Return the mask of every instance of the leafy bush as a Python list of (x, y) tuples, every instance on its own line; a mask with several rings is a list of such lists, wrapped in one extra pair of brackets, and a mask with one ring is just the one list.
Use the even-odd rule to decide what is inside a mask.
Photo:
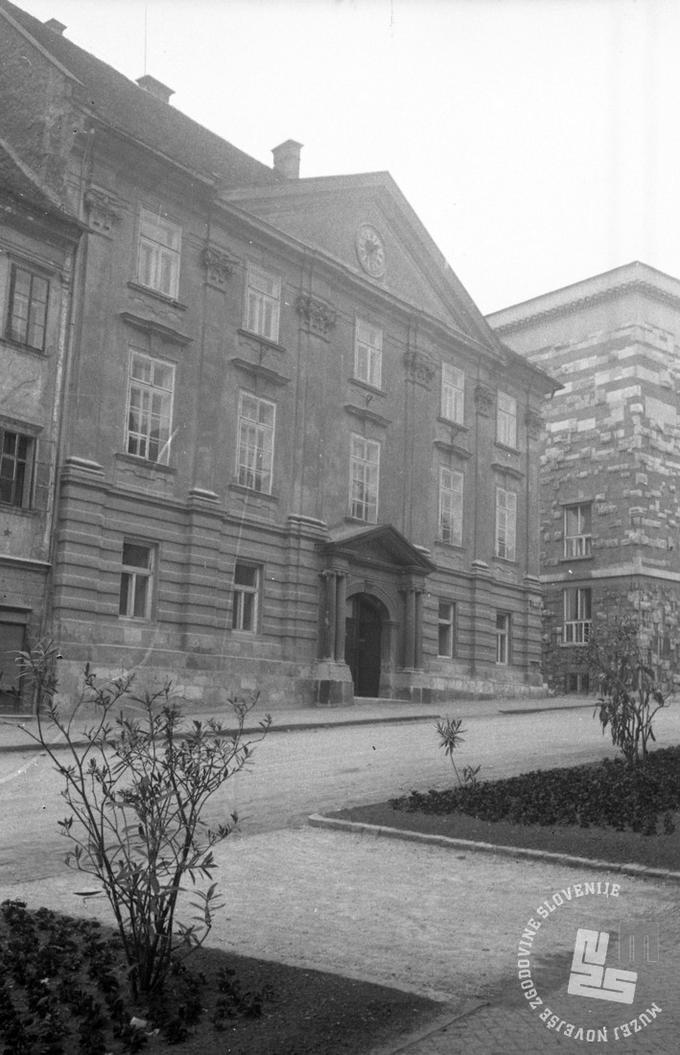
[[(73, 846), (66, 863), (100, 881), (111, 905), (128, 965), (133, 996), (161, 993), (175, 953), (189, 951), (203, 942), (211, 928), (214, 911), (221, 907), (215, 881), (206, 890), (194, 889), (192, 922), (183, 924), (176, 917), (178, 899), (187, 876), (195, 888), (196, 879), (210, 880), (216, 867), (211, 848), (229, 835), (237, 821), (236, 815), (211, 830), (201, 818), (206, 804), (228, 779), (249, 763), (254, 742), (244, 739), (244, 722), (258, 698), (231, 700), (237, 730), (229, 734), (218, 721), (194, 721), (188, 730), (181, 730), (182, 713), (169, 699), (169, 684), (156, 693), (137, 696), (132, 691), (132, 677), (122, 677), (102, 687), (89, 667), (85, 668), (85, 689), (97, 717), (84, 734), (85, 744), (77, 742), (72, 722), (63, 719), (54, 701), (57, 684), (55, 672), (56, 647), (43, 644), (19, 656), (21, 676), (32, 679), (38, 694), (37, 733), (27, 732), (46, 751), (65, 783), (61, 793), (71, 813), (59, 825)], [(142, 718), (127, 718), (120, 705), (132, 703)], [(54, 747), (54, 730), (60, 733), (66, 749)], [(263, 737), (272, 721), (268, 715), (259, 723)]]
[(628, 764), (636, 764), (647, 757), (649, 741), (654, 741), (653, 719), (659, 709), (665, 706), (674, 687), (666, 672), (654, 666), (649, 651), (642, 642), (639, 623), (633, 619), (624, 618), (606, 622), (602, 621), (592, 630), (585, 657), (586, 665), (598, 683), (598, 705), (596, 712), (604, 734), (609, 727), (613, 745), (619, 748)]
[(396, 809), (437, 814), (462, 813), (490, 822), (504, 820), (519, 824), (548, 826), (569, 825), (610, 827), (621, 831), (628, 829), (650, 835), (657, 833), (660, 822), (667, 835), (674, 830), (673, 813), (680, 809), (680, 747), (670, 747), (649, 753), (645, 761), (633, 768), (620, 758), (567, 769), (538, 770), (507, 779), (453, 788), (444, 791), (412, 792), (409, 796), (391, 800), (390, 805)]

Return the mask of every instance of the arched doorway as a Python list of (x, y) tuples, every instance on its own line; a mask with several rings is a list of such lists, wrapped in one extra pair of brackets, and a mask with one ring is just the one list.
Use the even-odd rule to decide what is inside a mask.
[(354, 695), (360, 697), (378, 697), (380, 688), (381, 661), (383, 618), (383, 607), (380, 601), (370, 595), (361, 593), (351, 597), (348, 602), (351, 611), (346, 620), (345, 659), (350, 669), (354, 687)]

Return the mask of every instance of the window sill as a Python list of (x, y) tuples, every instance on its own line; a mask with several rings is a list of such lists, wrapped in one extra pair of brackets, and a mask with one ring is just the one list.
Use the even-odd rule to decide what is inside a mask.
[(470, 433), (470, 428), (463, 423), (451, 418), (448, 418), (440, 414), (436, 420), (441, 424), (456, 430), (456, 432)]
[(366, 520), (348, 515), (344, 517), (344, 522), (351, 524), (357, 525), (361, 525), (369, 527), (377, 526), (377, 520), (371, 521)]
[(456, 551), (461, 553), (465, 551), (465, 546), (461, 543), (456, 543), (450, 542), (440, 538), (435, 539), (435, 545), (444, 547), (447, 549)]
[(384, 398), (387, 394), (385, 389), (381, 387), (373, 385), (361, 379), (354, 376), (348, 377), (348, 382), (374, 395), (378, 395)]
[(1, 341), (14, 350), (45, 359), (49, 357), (49, 353), (44, 349), (40, 349), (15, 340), (8, 336), (2, 336)]
[(500, 450), (504, 452), (509, 453), (516, 455), (520, 455), (521, 451), (517, 446), (513, 446), (506, 444), (498, 440), (494, 440), (494, 446)]
[(563, 557), (559, 559), (559, 563), (564, 564), (569, 564), (575, 562), (580, 562), (591, 561), (593, 557), (592, 553), (584, 556)]
[(166, 475), (176, 475), (177, 469), (173, 467), (156, 462), (140, 457), (120, 452), (114, 454), (115, 460), (124, 464), (136, 467), (159, 472)]
[(177, 311), (187, 311), (187, 306), (174, 298), (160, 291), (130, 280), (127, 284), (129, 288), (136, 292), (139, 292), (170, 306), (174, 307)]
[(268, 492), (261, 491), (240, 484), (234, 481), (228, 484), (228, 490), (248, 496), (253, 497), (261, 498), (276, 504), (279, 500), (278, 495)]
[(27, 507), (15, 505), (11, 503), (0, 502), (0, 513), (10, 513), (25, 517), (35, 517), (40, 513), (35, 507)]
[(519, 564), (517, 558), (507, 558), (496, 554), (493, 559), (505, 565), (516, 566)]
[(257, 344), (281, 353), (285, 353), (287, 349), (277, 341), (271, 339), (243, 328), (239, 328), (236, 333), (245, 338), (257, 342)]

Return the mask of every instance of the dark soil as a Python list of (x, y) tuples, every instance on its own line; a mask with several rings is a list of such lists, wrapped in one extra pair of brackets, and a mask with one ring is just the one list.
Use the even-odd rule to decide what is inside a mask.
[[(126, 983), (126, 967), (115, 932), (91, 920), (72, 919), (44, 909), (32, 911), (15, 902), (0, 912), (0, 1049), (6, 1055), (100, 1055), (139, 1051), (197, 1055), (361, 1055), (377, 1045), (397, 1041), (441, 1014), (441, 1005), (408, 993), (335, 975), (239, 956), (210, 948), (197, 950), (185, 961), (190, 973), (181, 970), (169, 980), (165, 1001), (151, 1011), (148, 1005), (132, 1003)], [(129, 1028), (133, 1015), (143, 1021), (142, 1028)]]
[(353, 821), (417, 832), (506, 846), (543, 850), (614, 863), (634, 863), (680, 872), (680, 814), (674, 814), (676, 829), (672, 834), (647, 835), (631, 831), (622, 831), (601, 827), (520, 825), (504, 821), (489, 822), (458, 812), (447, 814), (430, 814), (418, 811), (405, 811), (393, 808), (388, 802), (338, 811), (331, 816)]

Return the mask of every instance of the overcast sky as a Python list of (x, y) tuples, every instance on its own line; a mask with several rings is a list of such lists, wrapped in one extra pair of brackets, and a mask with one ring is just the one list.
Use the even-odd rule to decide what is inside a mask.
[(25, 0), (18, 5), (43, 20), (53, 17), (67, 25), (66, 36), (134, 79), (146, 71), (175, 90), (172, 104), (266, 164), (271, 164), (271, 148), (290, 137), (303, 143), (302, 177), (388, 169), (480, 308), (486, 313), (636, 259), (680, 277), (680, 1), (674, 0)]

